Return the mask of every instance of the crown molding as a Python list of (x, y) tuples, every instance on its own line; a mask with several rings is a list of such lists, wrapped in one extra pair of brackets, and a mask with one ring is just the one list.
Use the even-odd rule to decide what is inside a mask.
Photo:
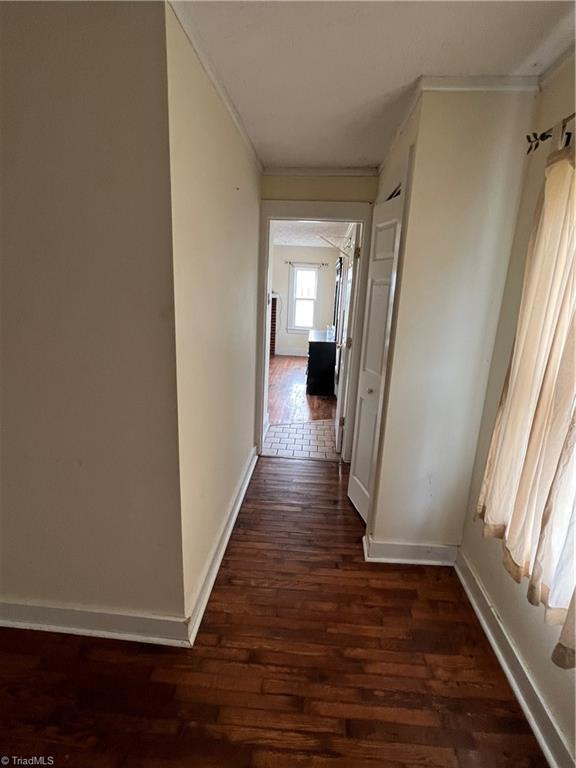
[(383, 172), (391, 149), (405, 130), (412, 116), (420, 101), (422, 93), (420, 86), (421, 77), (416, 83), (416, 87), (414, 87), (412, 95), (406, 111), (394, 134), (393, 138), (389, 145), (385, 156), (378, 166), (378, 175), (380, 176)]
[(432, 76), (422, 76), (419, 81), (418, 87), (421, 92), (436, 91), (460, 92), (465, 91), (506, 91), (533, 92), (539, 90), (539, 78), (535, 76), (468, 76), (454, 77)]
[(265, 167), (263, 170), (263, 175), (268, 176), (289, 176), (312, 177), (374, 177), (378, 176), (378, 167), (368, 167), (284, 167)]
[(540, 88), (544, 88), (547, 83), (553, 79), (564, 64), (567, 61), (574, 58), (575, 48), (573, 44), (562, 54), (540, 75), (539, 80)]
[(166, 5), (170, 8), (187, 38), (199, 61), (204, 71), (211, 82), (221, 100), (224, 105), (249, 151), (259, 171), (262, 172), (263, 166), (248, 133), (238, 112), (225, 88), (219, 80), (214, 70), (207, 57), (203, 52), (198, 40), (197, 35), (192, 32), (190, 23), (185, 23), (180, 17), (177, 6), (171, 2), (166, 2)]
[[(538, 92), (540, 88), (541, 78), (534, 76), (461, 76), (457, 77), (439, 76), (421, 76), (417, 81), (412, 98), (404, 116), (395, 133), (391, 146), (395, 143), (404, 130), (419, 102), (423, 92), (480, 92), (484, 91), (517, 92)], [(378, 173), (382, 174), (388, 155), (389, 150), (378, 167)]]

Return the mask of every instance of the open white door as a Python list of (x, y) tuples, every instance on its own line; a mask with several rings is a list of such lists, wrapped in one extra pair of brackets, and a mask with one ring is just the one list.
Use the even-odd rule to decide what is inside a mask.
[(354, 315), (354, 301), (356, 292), (358, 259), (360, 250), (361, 226), (355, 224), (354, 245), (352, 253), (344, 260), (342, 276), (342, 288), (343, 300), (339, 332), (337, 341), (339, 345), (339, 367), (336, 393), (337, 397), (335, 420), (335, 434), (336, 450), (339, 454), (342, 450), (343, 436), (345, 427), (344, 417), (347, 411), (348, 385), (350, 369), (351, 326)]
[(366, 522), (374, 485), (383, 396), (390, 336), (393, 303), (400, 239), (404, 195), (374, 206), (372, 240), (368, 276), (364, 322), (351, 464), (348, 491), (349, 498)]

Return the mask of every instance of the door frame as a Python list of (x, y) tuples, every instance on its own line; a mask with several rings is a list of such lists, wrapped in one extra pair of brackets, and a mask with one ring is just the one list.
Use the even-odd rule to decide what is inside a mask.
[[(346, 380), (343, 388), (346, 400), (346, 407), (344, 414), (348, 422), (348, 429), (345, 429), (341, 439), (341, 457), (347, 463), (351, 463), (356, 410), (355, 403), (357, 395), (361, 356), (363, 327), (364, 327), (363, 318), (367, 288), (368, 272), (372, 232), (372, 215), (365, 249), (364, 242), (360, 242), (356, 232), (352, 269), (353, 273), (349, 303), (351, 310), (349, 316), (350, 332), (345, 335), (344, 343), (347, 349), (339, 351), (346, 361)], [(356, 328), (357, 345), (350, 348), (350, 353), (348, 353), (347, 341), (352, 335)], [(356, 264), (357, 247), (365, 255), (364, 260)], [(361, 271), (365, 267), (363, 287), (361, 295)], [(356, 366), (355, 371), (355, 379), (352, 375), (353, 360)], [(360, 308), (356, 309), (359, 303)]]
[(362, 224), (362, 240), (357, 298), (352, 319), (352, 343), (349, 373), (350, 396), (347, 403), (346, 426), (353, 429), (354, 415), (349, 416), (350, 402), (355, 407), (361, 343), (367, 270), (370, 242), (373, 204), (369, 202), (288, 201), (262, 200), (260, 208), (259, 269), (258, 282), (257, 333), (255, 439), (258, 455), (262, 452), (264, 436), (268, 426), (267, 419), (269, 351), (269, 330), (268, 315), (270, 284), (270, 222), (275, 220), (318, 221), (337, 221)]
[[(395, 342), (404, 263), (404, 258), (411, 204), (416, 146), (412, 142), (408, 149), (404, 167), (401, 177), (401, 194), (403, 198), (403, 205), (401, 221), (400, 239), (396, 262), (393, 269), (394, 273), (394, 292), (391, 298), (392, 306), (389, 325), (386, 334), (384, 358), (386, 367), (383, 384), (378, 405), (377, 426), (375, 445), (375, 453), (372, 458), (375, 466), (370, 491), (370, 500), (367, 512), (365, 536), (363, 540), (365, 548), (369, 536), (374, 534), (376, 505), (379, 489), (379, 471), (381, 467), (386, 425), (393, 364)], [(367, 269), (365, 290), (367, 290), (368, 269)], [(378, 199), (377, 203), (387, 201)], [(372, 247), (372, 239), (369, 246)]]
[[(406, 199), (402, 194), (393, 198), (376, 203), (373, 210), (371, 245), (367, 272), (366, 293), (360, 363), (358, 371), (358, 388), (355, 406), (356, 410), (354, 426), (353, 447), (348, 490), (348, 494), (358, 513), (368, 526), (374, 506), (374, 495), (377, 484), (377, 473), (379, 466), (379, 454), (381, 442), (384, 394), (390, 360), (392, 318), (394, 313), (398, 269), (401, 253), (404, 213)], [(396, 223), (393, 248), (391, 258), (378, 260), (381, 265), (386, 261), (391, 261), (385, 323), (383, 327), (382, 361), (379, 376), (380, 381), (374, 414), (374, 427), (371, 444), (368, 485), (366, 492), (368, 499), (367, 507), (364, 515), (350, 493), (350, 486), (355, 475), (354, 462), (359, 436), (356, 431), (361, 426), (356, 420), (360, 413), (361, 394), (360, 387), (369, 329), (369, 316), (371, 301), (369, 297), (371, 268), (375, 261), (375, 254), (378, 230), (388, 228), (391, 223)], [(380, 222), (378, 209), (384, 207), (392, 208)], [(382, 283), (381, 278), (375, 281)]]

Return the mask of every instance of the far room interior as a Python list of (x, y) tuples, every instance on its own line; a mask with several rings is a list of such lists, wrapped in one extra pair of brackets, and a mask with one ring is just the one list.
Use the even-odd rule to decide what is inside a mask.
[(269, 284), (269, 303), (266, 321), (269, 339), (267, 425), (263, 448), (263, 455), (293, 458), (310, 458), (335, 461), (341, 458), (343, 410), (349, 368), (346, 357), (346, 342), (351, 332), (355, 275), (355, 256), (361, 225), (355, 222), (337, 221), (277, 220), (270, 223)]

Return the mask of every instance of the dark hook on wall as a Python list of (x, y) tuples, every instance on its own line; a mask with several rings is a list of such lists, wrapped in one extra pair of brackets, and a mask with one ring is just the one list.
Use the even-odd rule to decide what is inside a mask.
[(386, 199), (386, 201), (388, 201), (397, 197), (401, 195), (402, 187), (401, 183), (399, 183), (389, 195)]
[(528, 147), (527, 154), (537, 150), (541, 143), (545, 142), (552, 137), (555, 128), (559, 125), (561, 125), (560, 145), (561, 148), (567, 148), (571, 143), (573, 136), (573, 131), (566, 130), (567, 124), (574, 120), (575, 114), (574, 112), (566, 117), (554, 127), (540, 133), (535, 132), (525, 135), (529, 146)]
[(573, 138), (573, 130), (571, 131), (567, 130), (567, 125), (571, 122), (573, 122), (575, 117), (576, 117), (576, 113), (572, 113), (572, 114), (568, 116), (562, 121), (561, 140), (561, 147), (565, 149), (570, 146)]
[(551, 138), (552, 134), (552, 130), (548, 130), (539, 134), (535, 132), (525, 135), (529, 145), (527, 152), (528, 155), (533, 151), (537, 150), (541, 143)]

